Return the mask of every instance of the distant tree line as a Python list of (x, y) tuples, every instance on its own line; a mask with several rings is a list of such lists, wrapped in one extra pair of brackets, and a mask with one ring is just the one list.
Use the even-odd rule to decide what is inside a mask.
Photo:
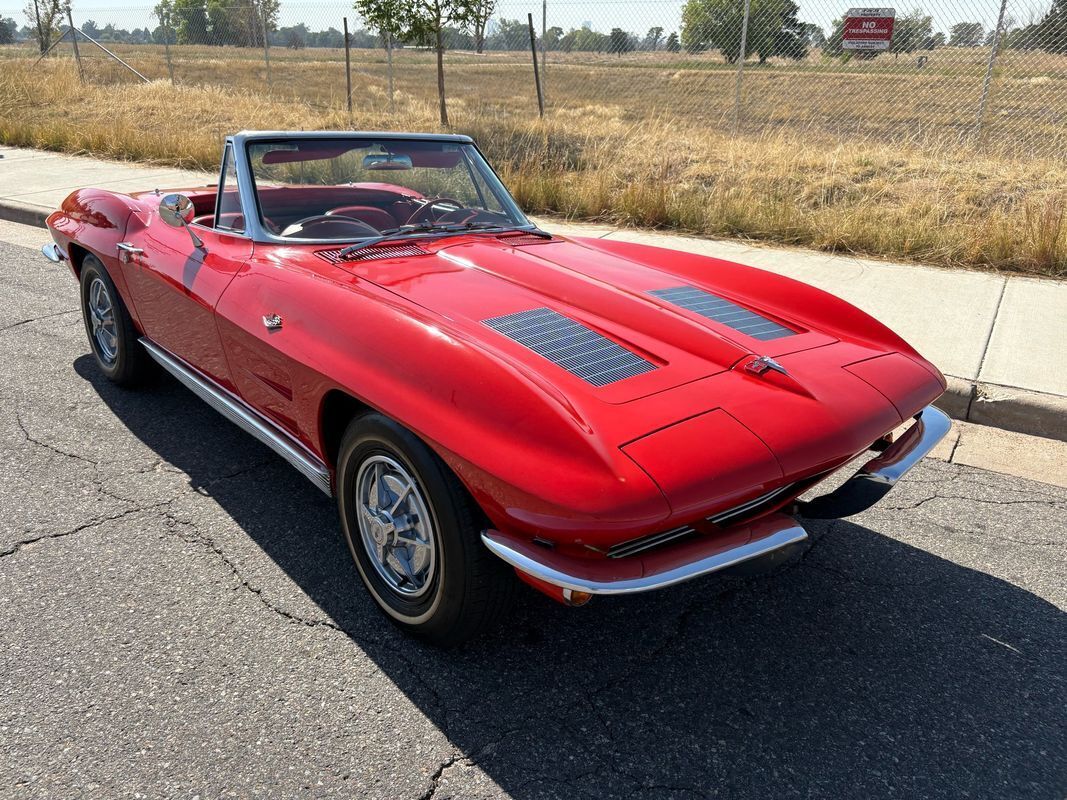
[[(335, 27), (313, 32), (306, 24), (278, 27), (280, 0), (162, 0), (154, 9), (159, 25), (129, 30), (88, 20), (81, 25), (81, 31), (99, 41), (137, 44), (164, 43), (262, 47), (265, 30), (270, 45), (293, 48), (344, 46), (344, 34)], [(525, 50), (530, 44), (526, 20), (494, 19), (496, 0), (356, 0), (355, 6), (370, 27), (350, 32), (350, 45), (359, 48), (383, 47), (388, 35), (395, 46), (424, 46), (441, 53), (447, 50), (502, 51)], [(540, 46), (550, 52), (589, 52), (621, 55), (634, 52), (702, 53), (717, 50), (728, 63), (736, 62), (740, 45), (743, 4), (735, 0), (686, 0), (680, 32), (668, 32), (658, 25), (641, 34), (615, 27), (604, 33), (586, 25), (568, 30), (553, 25), (537, 38)], [(880, 51), (846, 51), (842, 45), (844, 19), (836, 20), (828, 34), (817, 25), (801, 21), (795, 0), (751, 0), (745, 58), (757, 57), (761, 63), (775, 57), (801, 59), (814, 49), (828, 56), (877, 57)], [(933, 17), (915, 9), (896, 18), (889, 54), (934, 50), (943, 46), (967, 48), (990, 46), (997, 33), (978, 22), (957, 22), (947, 33), (934, 30)], [(1067, 0), (1054, 0), (1042, 19), (1022, 25), (1007, 17), (1001, 31), (1000, 46), (1007, 49), (1036, 50), (1067, 54)], [(42, 52), (54, 42), (65, 26), (66, 0), (26, 0), (27, 25), (21, 28), (11, 18), (0, 18), (0, 45), (33, 39)]]

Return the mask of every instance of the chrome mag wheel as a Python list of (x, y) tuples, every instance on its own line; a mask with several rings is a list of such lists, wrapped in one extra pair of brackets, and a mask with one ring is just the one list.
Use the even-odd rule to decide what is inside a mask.
[(96, 277), (90, 285), (88, 303), (89, 319), (92, 335), (97, 347), (101, 360), (110, 365), (114, 363), (117, 357), (118, 347), (118, 335), (114, 305), (107, 286), (100, 277)]
[(391, 589), (408, 598), (420, 597), (430, 588), (437, 567), (438, 555), (437, 535), (427, 503), (414, 477), (397, 461), (385, 455), (377, 454), (366, 458), (360, 466), (355, 483), (356, 514), (363, 545), (375, 570)]

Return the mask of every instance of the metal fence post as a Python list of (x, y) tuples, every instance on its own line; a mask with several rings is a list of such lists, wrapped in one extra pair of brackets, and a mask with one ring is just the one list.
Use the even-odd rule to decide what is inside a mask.
[(750, 0), (744, 0), (744, 8), (736, 77), (733, 116), (733, 128), (735, 135), (738, 131), (740, 122), (740, 110), (741, 92), (743, 71), (747, 48), (747, 39), (750, 10)]
[(80, 81), (84, 82), (85, 79), (83, 66), (80, 57), (80, 53), (77, 40), (77, 35), (75, 31), (72, 19), (72, 14), (70, 5), (68, 4), (66, 9), (67, 13), (69, 27), (71, 31), (70, 35), (74, 54), (77, 65)]
[(394, 89), (393, 60), (392, 55), (392, 45), (391, 32), (386, 31), (386, 44), (388, 68), (388, 91), (390, 107), (390, 112), (395, 114)]
[(546, 50), (547, 28), (547, 0), (543, 0), (542, 5), (542, 34), (540, 50), (541, 50), (541, 80), (542, 98), (546, 92), (546, 73), (547, 63)]
[(542, 119), (544, 115), (544, 103), (538, 65), (538, 60), (536, 42), (536, 37), (533, 20), (532, 13), (528, 13), (528, 25), (533, 66), (536, 90), (539, 111), (539, 115)]
[(976, 140), (980, 137), (994, 68), (999, 48), (1003, 26), (1007, 0), (1001, 0), (1000, 9), (996, 28), (993, 35), (989, 57), (985, 74), (981, 96), (976, 118), (974, 136)]
[(343, 22), (345, 61), (346, 86), (347, 92), (346, 96), (347, 100), (346, 104), (349, 115), (352, 115), (352, 97), (350, 43), (350, 38), (347, 17), (343, 17)]
[(260, 12), (259, 16), (262, 29), (264, 54), (268, 87), (268, 90), (272, 90), (272, 77), (269, 53), (269, 45), (267, 21), (265, 4), (261, 0), (259, 7)]
[(161, 16), (161, 24), (163, 29), (165, 54), (168, 72), (171, 84), (175, 85), (174, 73), (169, 44), (171, 33), (169, 25), (169, 12), (164, 11)]

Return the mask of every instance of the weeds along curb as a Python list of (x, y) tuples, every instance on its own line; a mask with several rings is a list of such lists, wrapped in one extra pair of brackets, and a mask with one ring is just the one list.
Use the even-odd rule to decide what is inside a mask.
[[(971, 381), (953, 377), (947, 377), (948, 387), (944, 395), (934, 404), (952, 418), (1021, 433), (1067, 441), (1067, 398)], [(37, 206), (10, 200), (2, 200), (0, 204), (0, 219), (43, 228), (49, 212)]]

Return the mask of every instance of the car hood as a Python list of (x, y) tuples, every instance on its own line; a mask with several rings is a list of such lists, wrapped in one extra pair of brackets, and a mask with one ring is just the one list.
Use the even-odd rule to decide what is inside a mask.
[[(938, 373), (890, 330), (837, 298), (786, 278), (728, 262), (671, 251), (590, 240), (556, 240), (519, 245), (488, 236), (469, 236), (425, 246), (426, 255), (342, 263), (339, 267), (421, 307), (448, 340), (461, 339), (492, 355), (500, 366), (547, 395), (565, 399), (574, 435), (600, 452), (616, 474), (623, 474), (614, 454), (624, 453), (658, 485), (675, 513), (703, 514), (782, 484), (836, 468), (935, 399), (945, 387)], [(510, 336), (510, 327), (493, 324), (499, 317), (545, 308), (575, 321), (644, 359), (652, 368), (601, 386), (590, 383)], [(730, 315), (704, 316), (673, 301), (667, 289), (701, 290), (732, 305), (789, 329), (775, 338), (757, 339), (732, 326)]]
[[(713, 271), (698, 282), (671, 272), (668, 251), (663, 251), (666, 263), (656, 264), (599, 251), (580, 242), (560, 239), (521, 246), (494, 237), (482, 236), (447, 241), (441, 246), (426, 245), (428, 254), (412, 258), (345, 262), (339, 266), (433, 312), (452, 329), (460, 329), (521, 368), (538, 372), (571, 394), (587, 394), (607, 403), (625, 402), (723, 372), (754, 355), (776, 358), (834, 343), (837, 338), (784, 309), (768, 308), (761, 303), (756, 282), (745, 291), (718, 285)], [(602, 386), (593, 385), (492, 327), (495, 319), (538, 309), (549, 309), (598, 333), (653, 365), (647, 372)], [(791, 334), (767, 341), (751, 337), (725, 323), (710, 319), (654, 294), (684, 287), (697, 288), (790, 329)]]

